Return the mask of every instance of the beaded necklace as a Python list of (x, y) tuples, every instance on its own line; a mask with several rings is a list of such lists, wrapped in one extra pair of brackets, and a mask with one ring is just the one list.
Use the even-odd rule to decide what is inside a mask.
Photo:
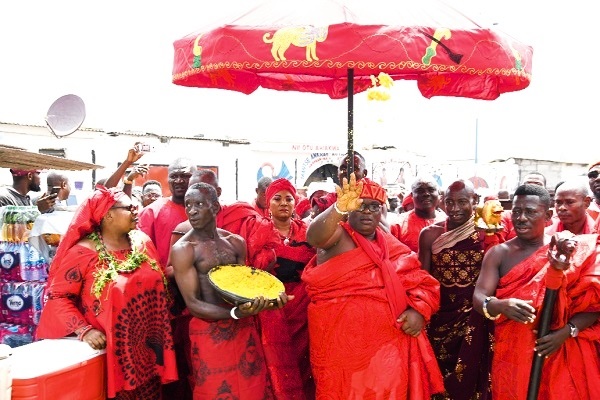
[(167, 286), (167, 281), (165, 276), (162, 271), (158, 266), (155, 260), (150, 259), (147, 254), (140, 252), (138, 248), (138, 244), (133, 230), (128, 233), (128, 238), (131, 246), (131, 250), (124, 261), (117, 260), (106, 248), (100, 232), (96, 231), (88, 235), (88, 238), (94, 242), (96, 251), (98, 252), (99, 262), (104, 265), (93, 273), (94, 279), (92, 286), (92, 294), (99, 298), (106, 284), (110, 282), (115, 281), (119, 274), (132, 272), (139, 268), (143, 262), (148, 261), (152, 269), (161, 273), (165, 287)]

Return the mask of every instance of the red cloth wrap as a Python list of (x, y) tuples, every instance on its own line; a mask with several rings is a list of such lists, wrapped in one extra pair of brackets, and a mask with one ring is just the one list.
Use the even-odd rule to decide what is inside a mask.
[(295, 210), (295, 214), (300, 218), (308, 211), (311, 209), (311, 201), (307, 198), (302, 198), (296, 205)]
[(390, 233), (416, 253), (418, 252), (418, 241), (420, 233), (422, 229), (437, 222), (441, 222), (446, 220), (445, 214), (436, 211), (434, 219), (425, 219), (417, 216), (414, 209), (400, 214), (398, 223), (390, 226)]
[[(598, 356), (600, 335), (600, 321), (581, 331), (577, 338), (568, 338), (559, 349), (544, 362), (540, 389), (538, 399), (553, 400), (570, 398), (587, 399), (600, 399), (600, 387), (596, 384), (600, 379), (600, 361)], [(492, 366), (492, 382), (493, 398), (502, 399), (526, 399), (529, 378), (536, 338), (533, 330), (537, 328), (537, 324), (524, 324), (508, 319), (502, 315), (496, 320), (495, 335), (495, 347)], [(558, 291), (550, 330), (563, 328), (574, 314), (582, 312), (600, 312), (600, 254), (598, 246), (598, 235), (577, 235), (578, 245), (571, 259), (573, 264), (565, 273)], [(533, 301), (532, 305), (539, 312), (542, 306), (546, 287), (546, 275), (550, 268), (547, 256), (548, 246), (544, 246), (515, 266), (504, 276), (500, 279), (496, 294), (499, 299), (516, 298)]]
[[(407, 305), (418, 311), (427, 321), (439, 306), (439, 282), (421, 268), (416, 255), (390, 235), (378, 229), (376, 242), (360, 243), (373, 249), (366, 250), (357, 243), (357, 248), (334, 257), (324, 263), (317, 265), (315, 256), (305, 268), (302, 278), (306, 283), (311, 302), (308, 308), (312, 367), (317, 386), (317, 398), (327, 398), (334, 392), (339, 399), (355, 398), (373, 399), (394, 394), (398, 398), (414, 400), (429, 399), (431, 394), (443, 391), (443, 381), (432, 349), (424, 331), (416, 338), (406, 334), (397, 328), (396, 320), (404, 309), (397, 309)], [(390, 263), (378, 263), (386, 258), (388, 249)]]
[(253, 266), (260, 269), (266, 269), (273, 264), (276, 258), (274, 249), (280, 241), (278, 232), (274, 228), (271, 221), (259, 215), (249, 203), (245, 202), (238, 202), (225, 206), (221, 206), (221, 210), (217, 215), (216, 221), (217, 227), (241, 236), (246, 240), (247, 252), (247, 265)]
[(189, 327), (191, 343), (191, 363), (193, 371), (194, 387), (194, 399), (234, 399), (257, 400), (272, 399), (273, 395), (268, 380), (265, 360), (258, 335), (255, 317), (248, 317), (238, 320), (229, 319), (216, 321), (208, 321), (197, 318), (192, 318)]
[(286, 190), (290, 192), (294, 198), (296, 204), (298, 201), (297, 193), (294, 186), (288, 179), (284, 178), (279, 178), (272, 182), (267, 188), (265, 192), (266, 200), (268, 206), (272, 197), (277, 193), (283, 190)]

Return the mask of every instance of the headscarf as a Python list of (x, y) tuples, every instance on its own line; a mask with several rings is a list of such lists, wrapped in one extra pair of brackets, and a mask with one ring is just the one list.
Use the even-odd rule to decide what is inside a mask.
[(363, 182), (363, 188), (359, 198), (366, 199), (364, 198), (372, 199), (376, 200), (385, 205), (387, 201), (387, 195), (386, 191), (382, 186), (371, 180), (367, 178), (363, 178), (359, 181)]
[(265, 193), (266, 199), (267, 204), (269, 204), (272, 197), (277, 193), (283, 190), (286, 190), (290, 192), (294, 198), (296, 204), (298, 203), (298, 199), (295, 187), (288, 179), (284, 178), (279, 178), (272, 182), (267, 188)]
[[(127, 195), (122, 190), (115, 188), (108, 189), (101, 185), (97, 185), (95, 191), (86, 199), (81, 204), (76, 210), (67, 230), (66, 234), (62, 237), (52, 264), (59, 265), (69, 249), (70, 249), (84, 237), (93, 232), (100, 224), (103, 218), (111, 207), (122, 197)], [(50, 268), (50, 274), (49, 281), (53, 274), (51, 272), (57, 268)]]

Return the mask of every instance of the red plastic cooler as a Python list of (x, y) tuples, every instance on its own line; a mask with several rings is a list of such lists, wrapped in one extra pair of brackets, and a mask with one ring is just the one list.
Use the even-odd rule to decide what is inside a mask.
[(71, 400), (106, 400), (106, 361), (105, 350), (99, 351), (92, 349), (87, 343), (81, 342), (76, 339), (46, 339), (15, 348), (11, 357), (12, 371), (12, 400), (55, 400), (60, 399)]

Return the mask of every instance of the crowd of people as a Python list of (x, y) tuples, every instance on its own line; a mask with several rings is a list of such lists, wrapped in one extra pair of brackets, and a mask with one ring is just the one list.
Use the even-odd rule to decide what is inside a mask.
[[(418, 176), (401, 199), (367, 177), (364, 157), (355, 151), (351, 175), (347, 155), (338, 162), (339, 186), (329, 182), (314, 186), (305, 198), (289, 180), (266, 177), (257, 182), (256, 198), (222, 205), (218, 177), (213, 171), (197, 169), (192, 159), (175, 158), (168, 167), (169, 198), (162, 196), (161, 184), (153, 180), (136, 189), (133, 181), (148, 171), (135, 163), (144, 155), (133, 145), (122, 165), (78, 207), (50, 267), (46, 299), (37, 333), (37, 339), (75, 336), (97, 350), (106, 348), (108, 397), (119, 399), (404, 399), (418, 400), (526, 399), (531, 385), (530, 371), (534, 358), (544, 358), (538, 399), (600, 399), (600, 240), (600, 162), (588, 166), (588, 184), (572, 178), (561, 183), (550, 197), (543, 174), (527, 173), (502, 215), (502, 227), (484, 230), (474, 223), (475, 212), (482, 202), (471, 181), (459, 178), (442, 190), (431, 176)], [(285, 289), (274, 302), (262, 297), (235, 306), (226, 302), (208, 282), (208, 270), (223, 264), (245, 264), (268, 271), (284, 283)], [(14, 185), (0, 191), (0, 205), (35, 205), (45, 214), (68, 196), (68, 179), (61, 173), (48, 174), (48, 187), (61, 187), (57, 193), (44, 193), (34, 202), (27, 193), (39, 191), (39, 171), (12, 170)], [(549, 332), (540, 335), (538, 323), (547, 289), (558, 292)]]

